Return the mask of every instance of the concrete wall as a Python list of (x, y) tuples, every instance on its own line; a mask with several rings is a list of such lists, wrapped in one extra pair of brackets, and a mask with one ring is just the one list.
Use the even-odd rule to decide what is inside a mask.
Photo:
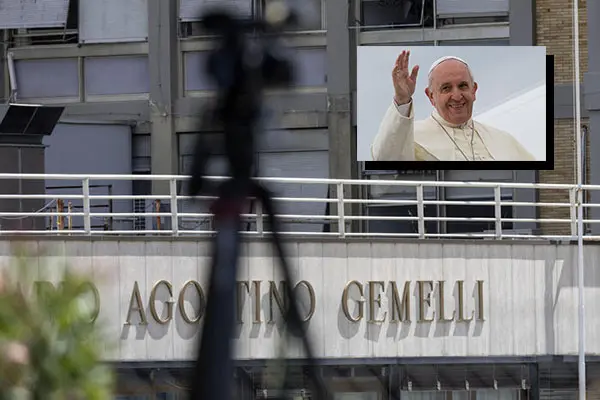
[[(119, 124), (96, 123), (78, 124), (70, 124), (60, 123), (55, 128), (52, 134), (44, 139), (44, 143), (47, 147), (45, 151), (45, 172), (49, 174), (132, 174), (132, 137), (131, 126)], [(65, 208), (70, 200), (75, 212), (83, 212), (83, 202), (79, 199), (70, 199), (69, 194), (82, 195), (82, 182), (73, 180), (46, 180), (46, 193), (55, 195), (64, 201)], [(90, 182), (90, 195), (132, 195), (132, 181), (107, 180), (95, 180)], [(133, 200), (112, 200), (96, 199), (91, 201), (92, 211), (96, 213), (108, 212), (127, 213), (133, 211)], [(133, 218), (116, 218), (92, 217), (92, 226), (96, 229), (103, 229), (104, 225), (110, 222), (113, 229), (133, 229)], [(72, 217), (72, 223), (73, 229), (83, 229), (83, 217)]]
[[(311, 315), (308, 324), (317, 356), (327, 358), (407, 357), (440, 356), (447, 357), (573, 355), (577, 353), (577, 327), (576, 246), (528, 242), (452, 242), (332, 241), (302, 239), (288, 241), (289, 256), (299, 289), (305, 315)], [(206, 296), (210, 242), (203, 240), (148, 240), (103, 238), (96, 240), (77, 239), (37, 240), (25, 242), (34, 249), (46, 251), (39, 261), (40, 280), (56, 282), (61, 267), (57, 264), (65, 255), (74, 270), (91, 274), (100, 294), (100, 324), (116, 347), (106, 357), (121, 360), (188, 360), (201, 325), (184, 320), (198, 316), (198, 292), (193, 282), (197, 282)], [(264, 359), (276, 356), (282, 327), (275, 295), (269, 281), (281, 282), (269, 245), (260, 241), (248, 241), (244, 246), (239, 268), (239, 324), (235, 339), (238, 359)], [(600, 285), (597, 263), (600, 246), (586, 246), (587, 353), (600, 356), (600, 343), (598, 339), (599, 307), (596, 301)], [(6, 264), (12, 242), (4, 241), (0, 243), (0, 264)], [(294, 343), (287, 344), (291, 358), (300, 355)], [(172, 314), (168, 313), (166, 302), (172, 303)], [(143, 313), (135, 309), (139, 301)], [(396, 284), (397, 299), (391, 282)]]

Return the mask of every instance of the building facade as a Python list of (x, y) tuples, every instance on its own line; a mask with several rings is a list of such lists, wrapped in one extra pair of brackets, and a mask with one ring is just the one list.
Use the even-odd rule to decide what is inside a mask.
[[(322, 371), (347, 399), (356, 391), (361, 399), (387, 399), (383, 388), (392, 388), (404, 399), (570, 399), (576, 394), (575, 299), (572, 272), (540, 268), (571, 259), (572, 249), (528, 245), (520, 249), (501, 247), (489, 251), (472, 243), (437, 248), (434, 243), (393, 250), (407, 254), (419, 251), (406, 259), (407, 276), (401, 277), (371, 270), (389, 267), (368, 250), (370, 243), (334, 248), (325, 243), (297, 244), (307, 282), (314, 288), (316, 269), (333, 262), (348, 270), (326, 280), (339, 291), (314, 293), (331, 306), (317, 309), (343, 325), (320, 349), (329, 366)], [(154, 0), (127, 1), (51, 0), (36, 3), (12, 0), (9, 11), (0, 15), (2, 69), (0, 95), (13, 102), (66, 105), (64, 117), (46, 142), (46, 173), (186, 174), (195, 135), (210, 137), (217, 133), (199, 129), (199, 111), (209, 100), (213, 87), (201, 68), (213, 41), (199, 34), (195, 2)], [(279, 114), (270, 124), (256, 160), (264, 176), (372, 179), (356, 161), (356, 47), (364, 45), (545, 45), (555, 57), (555, 171), (437, 171), (405, 174), (407, 180), (474, 180), (569, 183), (574, 181), (575, 139), (573, 125), (571, 6), (555, 0), (444, 0), (354, 1), (323, 0), (315, 3), (316, 16), (300, 30), (285, 35), (299, 68), (299, 85), (290, 91), (269, 93), (269, 104)], [(152, 245), (134, 246), (126, 251), (93, 247), (116, 245), (103, 243), (75, 251), (83, 261), (118, 253), (121, 284), (112, 297), (106, 288), (101, 296), (120, 301), (110, 325), (121, 344), (116, 360), (122, 375), (121, 398), (170, 398), (190, 362), (182, 357), (191, 339), (186, 313), (159, 315), (143, 304), (136, 318), (145, 318), (150, 326), (140, 328), (139, 320), (125, 324), (136, 281), (142, 302), (148, 302), (156, 283), (165, 280), (156, 291), (171, 287), (180, 295), (183, 282), (173, 283), (175, 277), (160, 266), (178, 263), (191, 270), (186, 279), (202, 279), (199, 271), (165, 250), (155, 250), (155, 260), (138, 260)], [(465, 314), (460, 314), (437, 333), (411, 327), (378, 326), (371, 312), (370, 289), (395, 280), (400, 301), (407, 281), (412, 302), (420, 302), (418, 281), (435, 281), (437, 312), (442, 305), (439, 281), (449, 281), (448, 293), (467, 293), (474, 321), (472, 330), (464, 331)], [(587, 155), (599, 146), (600, 114), (600, 27), (586, 21), (600, 18), (600, 5), (581, 3), (583, 109)], [(272, 345), (264, 323), (275, 308), (264, 307), (259, 332), (240, 332), (247, 353), (236, 373), (244, 398), (270, 397), (263, 383)], [(161, 182), (108, 180), (90, 190), (113, 194), (168, 194), (168, 186)], [(428, 200), (493, 200), (493, 192), (461, 187), (423, 193)], [(494, 216), (494, 207), (445, 205), (425, 209), (427, 216)], [(156, 229), (154, 220), (143, 218), (96, 220), (92, 229)], [(559, 193), (520, 189), (501, 192), (503, 199), (527, 202), (556, 200)], [(460, 233), (492, 229), (489, 224), (440, 222), (426, 225), (429, 232)], [(317, 189), (309, 185), (276, 186), (285, 196), (336, 197), (335, 187)], [(533, 218), (538, 215), (568, 218), (560, 210), (529, 207), (504, 207), (503, 217)], [(412, 232), (411, 223), (374, 222), (350, 225), (348, 229), (381, 232)], [(142, 200), (95, 203), (95, 207), (120, 212), (148, 210), (156, 204)], [(541, 233), (564, 233), (568, 226), (513, 223), (502, 228)], [(368, 215), (409, 215), (415, 211), (408, 206), (379, 206), (352, 211)], [(344, 195), (390, 199), (413, 198), (414, 194), (386, 189), (379, 192), (349, 192)], [(335, 206), (293, 204), (295, 214), (323, 215), (335, 212)], [(486, 285), (492, 263), (515, 263), (510, 276), (499, 276)], [(600, 183), (600, 164), (591, 157), (586, 158), (586, 182)], [(258, 0), (233, 1), (241, 13), (260, 13), (264, 3)], [(437, 256), (441, 277), (417, 267), (433, 254)], [(266, 270), (261, 276), (248, 277), (248, 304), (253, 300), (254, 281), (274, 281)], [(353, 281), (358, 301), (340, 303), (346, 283)], [(48, 193), (66, 191), (61, 180), (46, 183)], [(320, 231), (333, 228), (319, 221), (300, 229)], [(464, 249), (480, 254), (478, 265), (470, 265)], [(518, 274), (519, 261), (534, 267), (527, 277)], [(203, 225), (203, 221), (182, 221), (186, 230)], [(304, 374), (300, 363), (295, 373), (300, 391)], [(591, 361), (597, 356), (596, 343), (589, 339)], [(589, 364), (590, 388), (594, 385), (595, 364)], [(386, 344), (385, 333), (405, 339)], [(163, 317), (183, 325), (164, 328)], [(210, 172), (220, 174), (224, 166), (215, 162)], [(414, 319), (421, 318), (418, 308), (410, 309)], [(246, 309), (249, 326), (256, 316)], [(258, 254), (259, 266), (269, 258)], [(540, 256), (549, 250), (554, 260)], [(288, 230), (299, 229), (296, 223), (287, 225)], [(49, 8), (35, 9), (42, 2)], [(513, 318), (508, 323), (499, 314)], [(358, 381), (362, 388), (349, 387)]]
[[(536, 2), (535, 44), (547, 47), (547, 53), (555, 55), (555, 169), (551, 171), (539, 171), (539, 181), (549, 183), (576, 183), (576, 142), (574, 116), (574, 55), (573, 16), (572, 3), (568, 4), (544, 0)], [(594, 162), (589, 152), (593, 151), (594, 141), (592, 131), (597, 128), (599, 122), (593, 122), (594, 109), (598, 108), (594, 98), (591, 80), (598, 62), (591, 59), (599, 52), (595, 49), (598, 45), (594, 35), (594, 23), (588, 24), (588, 2), (579, 2), (580, 12), (579, 16), (580, 26), (580, 70), (582, 82), (582, 122), (585, 138), (582, 142), (586, 156), (584, 182), (594, 184)], [(564, 216), (563, 210), (542, 208), (539, 213), (544, 216)], [(546, 231), (555, 233), (565, 230), (564, 225), (546, 226)], [(557, 198), (560, 194), (550, 192), (539, 194), (542, 202), (550, 196)], [(592, 3), (590, 11), (591, 22), (598, 12)]]
[[(337, 399), (466, 400), (576, 399), (577, 389), (577, 246), (527, 241), (413, 241), (407, 240), (294, 238), (287, 242), (289, 260), (295, 277), (293, 284), (316, 356), (320, 361), (319, 372)], [(189, 386), (189, 372), (202, 325), (209, 269), (210, 240), (201, 238), (97, 238), (30, 238), (20, 243), (38, 251), (37, 263), (54, 268), (40, 269), (39, 281), (59, 285), (61, 256), (73, 270), (93, 277), (92, 315), (106, 338), (105, 360), (115, 363), (119, 378), (117, 393), (119, 399), (181, 399)], [(299, 341), (285, 337), (282, 322), (282, 279), (267, 241), (252, 238), (242, 245), (236, 306), (235, 357), (237, 361), (235, 380), (239, 399), (274, 398), (280, 383), (278, 357), (285, 356), (292, 359), (288, 372), (295, 398), (312, 399)], [(599, 378), (598, 310), (594, 301), (600, 280), (596, 271), (598, 247), (592, 244), (584, 250), (589, 269), (586, 273), (586, 349), (590, 399)], [(6, 260), (14, 243), (0, 240), (0, 259)]]
[[(0, 90), (3, 97), (17, 102), (67, 105), (60, 124), (48, 139), (46, 172), (173, 174), (186, 173), (195, 134), (209, 137), (215, 133), (199, 131), (199, 110), (206, 104), (213, 88), (202, 67), (212, 39), (202, 36), (197, 23), (197, 4), (191, 0), (164, 2), (153, 0), (131, 2), (125, 9), (118, 1), (96, 3), (85, 0), (46, 0), (49, 8), (45, 11), (20, 0), (13, 0), (14, 8), (0, 18), (5, 59)], [(569, 5), (540, 1), (501, 0), (456, 2), (449, 0), (354, 1), (318, 0), (309, 3), (313, 12), (300, 29), (287, 35), (291, 55), (299, 65), (298, 86), (289, 91), (269, 93), (270, 105), (278, 114), (261, 144), (258, 162), (262, 175), (325, 178), (370, 178), (355, 161), (356, 131), (356, 46), (369, 45), (545, 45), (555, 57), (556, 67), (555, 89), (556, 167), (554, 171), (439, 171), (406, 173), (405, 178), (427, 180), (483, 180), (529, 182), (573, 182), (575, 154), (572, 118), (572, 51), (570, 45), (572, 16)], [(587, 37), (596, 27), (587, 23), (587, 13), (598, 13), (581, 2), (581, 18), (584, 128), (588, 153), (593, 153), (597, 91), (594, 87), (597, 51)], [(450, 190), (425, 193), (427, 199), (449, 200), (460, 199), (484, 200), (492, 197), (492, 193)], [(162, 194), (167, 189), (158, 182), (152, 188), (141, 180), (128, 187), (109, 181), (106, 187), (119, 193)], [(462, 213), (473, 216), (493, 215), (493, 209), (485, 206), (463, 209), (448, 205), (435, 207), (426, 212), (446, 217)], [(507, 206), (503, 212), (519, 219), (564, 212), (560, 209)], [(532, 201), (559, 196), (551, 191), (518, 190), (502, 193), (504, 199)], [(569, 229), (560, 224), (514, 223), (504, 228), (551, 234)], [(412, 226), (405, 224), (374, 223), (348, 226), (354, 230), (410, 232)], [(484, 224), (466, 226), (442, 223), (427, 228), (432, 232), (449, 233), (490, 229)], [(297, 191), (324, 198), (335, 196), (335, 188), (279, 187), (288, 196)], [(369, 215), (409, 215), (411, 207), (373, 207), (356, 211)], [(241, 13), (258, 14), (264, 6), (259, 0), (233, 2)], [(336, 211), (334, 207), (316, 204), (301, 206), (299, 212), (317, 215)], [(354, 192), (354, 196), (397, 198), (415, 195), (386, 190), (382, 193)], [(124, 210), (148, 208), (151, 204), (136, 202), (113, 205)], [(586, 181), (594, 184), (595, 162), (588, 158)], [(114, 222), (144, 228), (144, 220)], [(322, 230), (324, 224), (315, 224), (309, 229)], [(211, 172), (224, 171), (217, 162)], [(10, 85), (9, 65), (16, 88)], [(64, 150), (72, 157), (62, 157)]]

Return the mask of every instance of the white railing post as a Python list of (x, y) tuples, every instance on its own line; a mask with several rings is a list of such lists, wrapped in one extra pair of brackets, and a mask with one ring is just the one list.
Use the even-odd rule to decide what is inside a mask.
[(171, 230), (174, 236), (178, 236), (179, 232), (178, 227), (179, 222), (178, 217), (178, 210), (177, 187), (177, 180), (173, 177), (170, 181), (171, 212)]
[(84, 230), (86, 235), (91, 235), (91, 231), (90, 198), (90, 189), (89, 178), (84, 178), (82, 181), (83, 208), (84, 215), (83, 220)]
[(424, 200), (423, 185), (419, 184), (416, 188), (417, 193), (417, 205), (418, 227), (418, 234), (421, 239), (425, 238), (425, 232), (424, 209)]
[(498, 186), (494, 188), (495, 211), (495, 234), (496, 238), (501, 239), (502, 237), (502, 225), (501, 202), (501, 188), (502, 187)]
[(262, 204), (260, 201), (256, 201), (256, 224), (257, 232), (260, 236), (264, 236), (264, 218)]
[(345, 214), (344, 191), (344, 183), (337, 183), (337, 197), (338, 227), (339, 237), (345, 237)]
[(577, 188), (576, 187), (569, 189), (570, 217), (571, 233), (572, 237), (578, 236), (577, 235)]

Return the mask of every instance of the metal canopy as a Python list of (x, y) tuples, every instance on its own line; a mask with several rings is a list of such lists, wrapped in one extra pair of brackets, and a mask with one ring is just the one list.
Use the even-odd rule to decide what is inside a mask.
[(0, 141), (40, 141), (43, 136), (51, 135), (56, 125), (61, 117), (65, 107), (61, 106), (49, 106), (18, 104), (10, 104), (6, 113), (0, 124)]

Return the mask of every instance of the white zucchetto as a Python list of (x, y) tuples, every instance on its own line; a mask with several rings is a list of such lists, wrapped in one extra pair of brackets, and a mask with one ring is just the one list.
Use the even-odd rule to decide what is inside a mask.
[(449, 60), (456, 60), (464, 64), (467, 68), (471, 76), (473, 76), (472, 72), (467, 62), (460, 58), (455, 56), (445, 56), (436, 60), (431, 66), (428, 73), (428, 76), (431, 76), (431, 74), (436, 67), (443, 62)]

